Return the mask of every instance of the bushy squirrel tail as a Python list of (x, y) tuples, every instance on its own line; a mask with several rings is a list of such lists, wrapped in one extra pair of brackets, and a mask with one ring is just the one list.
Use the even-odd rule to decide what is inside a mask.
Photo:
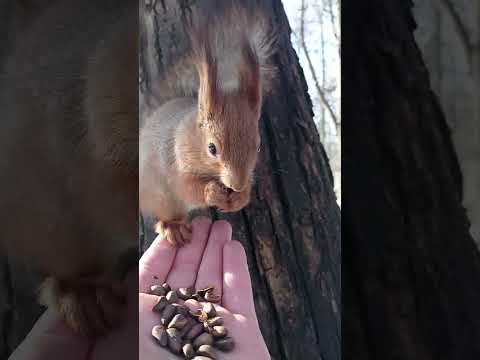
[(171, 99), (181, 97), (198, 97), (202, 77), (213, 76), (217, 87), (224, 92), (233, 91), (241, 86), (246, 73), (257, 74), (263, 94), (270, 92), (275, 73), (271, 60), (276, 48), (276, 32), (264, 10), (257, 5), (247, 5), (248, 2), (230, 0), (228, 1), (213, 1), (211, 6), (196, 9), (186, 27), (190, 43), (189, 50), (185, 56), (176, 62), (154, 87), (155, 96), (159, 99), (157, 106)]

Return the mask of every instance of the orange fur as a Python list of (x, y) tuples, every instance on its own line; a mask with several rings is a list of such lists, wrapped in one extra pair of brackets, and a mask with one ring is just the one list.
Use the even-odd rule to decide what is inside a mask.
[[(270, 30), (264, 26), (267, 20), (235, 5), (223, 13), (203, 17), (190, 31), (192, 49), (187, 58), (193, 68), (197, 71), (199, 79), (196, 90), (184, 89), (183, 94), (198, 93), (197, 99), (187, 98), (180, 92), (178, 96), (160, 106), (145, 120), (140, 137), (140, 206), (143, 213), (153, 213), (160, 221), (159, 228), (172, 244), (185, 243), (188, 239), (178, 240), (180, 230), (167, 233), (161, 229), (168, 228), (169, 223), (185, 222), (190, 209), (213, 206), (225, 212), (237, 211), (248, 205), (260, 143), (259, 123), (268, 56), (271, 52)], [(214, 144), (217, 153), (214, 157), (209, 151), (209, 144)], [(183, 61), (179, 60), (185, 73), (191, 74)], [(181, 78), (182, 74), (176, 73), (165, 78)], [(238, 45), (234, 50), (229, 47)]]

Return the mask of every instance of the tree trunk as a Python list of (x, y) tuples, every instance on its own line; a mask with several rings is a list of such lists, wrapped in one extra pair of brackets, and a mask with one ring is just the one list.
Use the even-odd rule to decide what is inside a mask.
[[(38, 304), (35, 291), (38, 281), (38, 277), (26, 269), (10, 262), (4, 257), (0, 255), (0, 359), (7, 359), (10, 354), (23, 339), (30, 330), (37, 319), (43, 311), (43, 307)], [(2, 45), (0, 48), (0, 73), (3, 66), (4, 60), (13, 45), (13, 41), (17, 27), (15, 14), (19, 10), (13, 0), (0, 0), (0, 42)]]
[(398, 0), (343, 1), (343, 60), (343, 165), (343, 266), (344, 350), (346, 359), (362, 360), (389, 359), (429, 360), (480, 359), (480, 256), (468, 231), (469, 225), (462, 203), (462, 179), (447, 125), (436, 98), (431, 90), (428, 75), (413, 36), (415, 24), (411, 14), (412, 1)]
[[(331, 172), (312, 117), (311, 102), (307, 94), (305, 80), (289, 38), (290, 29), (280, 0), (273, 0), (265, 3), (279, 29), (279, 53), (274, 59), (279, 71), (275, 95), (266, 98), (261, 122), (262, 150), (257, 170), (257, 179), (251, 204), (239, 213), (221, 216), (213, 213), (215, 218), (224, 218), (232, 223), (235, 238), (241, 241), (246, 249), (253, 283), (256, 307), (262, 331), (273, 359), (318, 359), (327, 360), (340, 359), (340, 288), (340, 212), (335, 200)], [(185, 36), (182, 30), (182, 20), (190, 14), (190, 1), (151, 1), (141, 4), (141, 51), (140, 56), (141, 92), (148, 93), (156, 76), (169, 66), (184, 49)], [(146, 224), (141, 230), (142, 248), (146, 248), (155, 236)]]

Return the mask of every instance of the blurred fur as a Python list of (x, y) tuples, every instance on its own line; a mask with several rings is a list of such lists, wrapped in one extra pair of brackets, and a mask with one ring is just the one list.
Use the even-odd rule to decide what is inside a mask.
[(176, 61), (157, 81), (153, 81), (151, 90), (147, 100), (149, 114), (168, 101), (180, 97), (197, 97), (200, 89), (200, 77), (196, 67), (206, 54), (207, 46), (209, 56), (217, 62), (218, 72), (218, 83), (224, 90), (233, 89), (238, 86), (240, 66), (243, 60), (244, 45), (248, 46), (255, 51), (255, 55), (258, 60), (263, 95), (272, 92), (276, 71), (271, 61), (276, 48), (276, 31), (266, 12), (261, 6), (250, 1), (223, 0), (221, 1), (202, 1), (203, 6), (194, 7), (192, 16), (186, 20), (185, 31), (190, 39), (189, 51)]
[[(52, 294), (43, 294), (44, 299), (50, 299), (50, 305), (62, 311), (71, 326), (82, 332), (89, 330), (89, 324), (85, 323), (83, 304), (75, 284), (78, 278), (89, 277), (93, 286), (114, 264), (119, 255), (131, 247), (137, 247), (138, 227), (138, 51), (138, 6), (136, 2), (107, 0), (102, 2), (63, 0), (54, 2), (28, 21), (20, 19), (18, 23), (25, 24), (17, 34), (13, 52), (6, 61), (0, 76), (0, 108), (2, 112), (0, 123), (0, 248), (10, 256), (51, 278), (42, 289)], [(68, 306), (60, 306), (63, 301), (68, 301)], [(28, 6), (29, 1), (24, 1), (22, 6)], [(37, 13), (35, 9), (25, 14)]]

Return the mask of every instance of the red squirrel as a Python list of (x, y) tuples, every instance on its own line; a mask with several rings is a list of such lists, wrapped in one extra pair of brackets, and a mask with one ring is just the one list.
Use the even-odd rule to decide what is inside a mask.
[[(41, 12), (24, 11), (35, 14), (34, 18), (16, 22), (22, 25), (0, 74), (0, 110), (0, 252), (42, 274), (45, 278), (39, 294), (43, 303), (59, 311), (71, 328), (80, 333), (96, 335), (105, 332), (119, 316), (107, 311), (121, 305), (124, 290), (110, 285), (121, 282), (121, 273), (116, 266), (122, 254), (133, 248), (134, 256), (138, 251), (138, 13), (138, 3), (130, 0), (78, 1), (69, 0), (53, 1), (46, 0)], [(30, 1), (22, 0), (22, 5), (28, 6)]]
[(268, 89), (272, 68), (270, 61), (274, 46), (273, 31), (266, 17), (260, 9), (248, 9), (236, 1), (221, 12), (211, 12), (207, 15), (197, 15), (197, 21), (187, 28), (190, 41), (189, 52), (165, 75), (159, 91), (165, 100), (141, 121), (139, 164), (139, 194), (140, 208), (143, 213), (156, 216), (158, 220), (156, 231), (167, 239), (173, 246), (180, 246), (189, 241), (191, 235), (187, 217), (190, 210), (200, 208), (215, 207), (224, 212), (234, 212), (243, 208), (249, 203), (254, 171), (260, 146), (259, 123), (264, 92)]

